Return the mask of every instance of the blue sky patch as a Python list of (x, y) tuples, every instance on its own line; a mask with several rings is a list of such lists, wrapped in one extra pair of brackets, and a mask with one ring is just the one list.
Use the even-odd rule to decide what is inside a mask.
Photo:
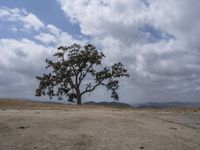
[(153, 27), (153, 26), (146, 24), (144, 26), (139, 29), (141, 31), (145, 33), (148, 33), (150, 35), (148, 39), (150, 43), (160, 42), (158, 41), (162, 40), (167, 40), (174, 39), (176, 38), (172, 35), (162, 31)]
[(35, 14), (40, 20), (46, 24), (53, 24), (62, 30), (69, 33), (70, 34), (75, 36), (80, 35), (81, 35), (80, 28), (78, 24), (72, 24), (65, 16), (64, 12), (60, 9), (60, 5), (54, 0), (20, 0), (16, 1), (12, 0), (1, 0), (0, 4), (0, 8), (1, 6), (11, 8), (17, 8), (24, 9), (28, 12)]

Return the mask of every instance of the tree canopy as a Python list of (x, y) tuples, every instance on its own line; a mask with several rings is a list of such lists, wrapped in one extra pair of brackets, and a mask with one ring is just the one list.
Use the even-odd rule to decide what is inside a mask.
[(124, 67), (120, 62), (113, 65), (109, 67), (105, 66), (104, 68), (102, 65), (102, 60), (105, 56), (103, 53), (96, 49), (97, 48), (90, 44), (83, 46), (76, 44), (69, 46), (60, 46), (57, 50), (55, 54), (53, 55), (55, 59), (52, 60), (46, 59), (47, 66), (46, 67), (49, 71), (49, 73), (42, 76), (35, 77), (39, 80), (39, 87), (36, 91), (36, 96), (48, 95), (51, 98), (55, 96), (61, 98), (64, 96), (68, 97), (68, 100), (72, 102), (76, 101), (77, 104), (81, 104), (81, 99), (84, 94), (94, 91), (97, 87), (102, 86), (106, 87), (111, 93), (111, 97), (116, 100), (119, 99), (117, 91), (119, 87), (119, 82), (117, 79), (121, 77), (129, 77), (129, 75)]

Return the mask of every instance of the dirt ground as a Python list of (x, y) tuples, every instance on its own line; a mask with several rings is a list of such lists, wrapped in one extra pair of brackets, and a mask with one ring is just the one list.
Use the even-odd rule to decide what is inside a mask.
[(125, 110), (115, 109), (75, 109), (57, 110), (33, 109), (35, 110), (27, 109), (8, 109), (0, 108), (0, 150), (138, 150), (142, 149), (149, 150), (200, 150), (200, 112), (178, 112), (180, 113), (173, 112), (159, 111), (137, 110), (123, 109)]

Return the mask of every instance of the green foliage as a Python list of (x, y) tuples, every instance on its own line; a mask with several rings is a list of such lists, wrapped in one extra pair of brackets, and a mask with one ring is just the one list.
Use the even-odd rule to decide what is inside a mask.
[[(53, 61), (48, 59), (45, 60), (47, 64), (46, 69), (50, 69), (50, 74), (45, 74), (41, 77), (36, 77), (40, 82), (39, 87), (36, 91), (36, 96), (48, 95), (51, 98), (55, 96), (62, 98), (62, 96), (67, 96), (69, 101), (77, 100), (77, 104), (81, 104), (81, 98), (83, 94), (94, 91), (98, 86), (106, 86), (107, 90), (111, 92), (111, 97), (116, 100), (119, 98), (117, 92), (118, 87), (119, 89), (119, 81), (115, 79), (122, 77), (129, 77), (127, 70), (123, 67), (122, 63), (117, 63), (110, 67), (105, 67), (101, 70), (99, 70), (100, 66), (102, 68), (101, 64), (102, 60), (105, 56), (103, 53), (98, 51), (93, 45), (89, 44), (82, 47), (77, 44), (73, 44), (73, 45), (66, 47), (61, 46), (53, 56), (56, 57), (57, 61)], [(88, 75), (94, 79), (86, 84), (82, 85), (83, 81)], [(81, 89), (85, 89), (82, 92)]]

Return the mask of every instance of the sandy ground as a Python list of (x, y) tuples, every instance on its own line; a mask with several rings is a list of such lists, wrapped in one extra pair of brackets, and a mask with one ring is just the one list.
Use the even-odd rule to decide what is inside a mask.
[(138, 150), (142, 149), (149, 150), (200, 150), (200, 113), (184, 113), (166, 112), (162, 111), (154, 112), (134, 110), (101, 109), (83, 109), (61, 110), (43, 110), (39, 109), (33, 110), (24, 109), (20, 110), (16, 109), (4, 109), (0, 108), (0, 150), (77, 150)]

